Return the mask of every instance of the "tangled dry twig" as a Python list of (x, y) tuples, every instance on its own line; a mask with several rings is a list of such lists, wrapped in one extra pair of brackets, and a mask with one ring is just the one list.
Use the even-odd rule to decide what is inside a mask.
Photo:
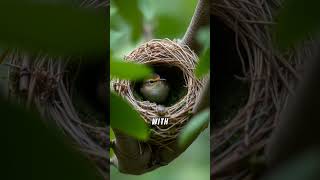
[[(299, 70), (304, 59), (312, 54), (308, 44), (285, 53), (278, 52), (274, 47), (271, 34), (272, 27), (275, 23), (274, 16), (277, 10), (281, 5), (281, 1), (277, 0), (229, 0), (215, 1), (211, 1), (211, 14), (218, 18), (229, 28), (235, 33), (235, 40), (237, 49), (242, 65), (242, 71), (245, 76), (243, 79), (249, 82), (249, 95), (246, 104), (238, 110), (235, 116), (231, 117), (224, 127), (213, 127), (211, 135), (211, 144), (212, 166), (211, 176), (216, 179), (244, 179), (251, 176), (254, 172), (250, 172), (250, 166), (248, 163), (251, 157), (263, 152), (266, 143), (278, 119), (279, 114), (285, 105), (289, 94), (294, 92), (295, 85), (299, 80)], [(243, 157), (247, 157), (246, 161), (247, 165), (242, 164)], [(243, 46), (244, 51), (240, 51), (240, 46)], [(256, 144), (262, 144), (256, 149)], [(251, 152), (249, 155), (245, 152)]]
[[(54, 122), (62, 131), (67, 136), (71, 138), (76, 146), (78, 148), (86, 154), (94, 161), (95, 161), (101, 172), (106, 177), (108, 176), (109, 162), (109, 156), (106, 150), (108, 145), (108, 136), (106, 127), (95, 123), (94, 116), (83, 116), (83, 112), (75, 107), (75, 103), (72, 97), (73, 93), (70, 88), (74, 85), (69, 83), (69, 79), (73, 77), (74, 74), (67, 73), (68, 61), (58, 58), (54, 58), (39, 54), (37, 57), (33, 57), (27, 68), (22, 60), (26, 55), (14, 50), (10, 58), (10, 94), (11, 98), (17, 99), (28, 106), (36, 106), (38, 110), (46, 120), (50, 123)], [(21, 80), (27, 87), (22, 93), (21, 88)], [(21, 74), (23, 68), (28, 69), (28, 73)], [(101, 121), (104, 122), (103, 118)]]

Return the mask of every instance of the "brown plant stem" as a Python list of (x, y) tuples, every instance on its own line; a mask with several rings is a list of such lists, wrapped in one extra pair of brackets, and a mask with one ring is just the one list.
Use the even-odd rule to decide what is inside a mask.
[(154, 37), (153, 32), (153, 28), (154, 28), (151, 23), (145, 23), (143, 26), (144, 38), (146, 42), (152, 40)]
[(198, 55), (201, 49), (201, 46), (197, 40), (197, 34), (199, 30), (203, 27), (204, 27), (210, 23), (210, 5), (209, 0), (199, 0), (195, 11), (191, 21), (185, 34), (184, 35), (183, 40), (182, 38), (181, 43), (186, 45), (192, 49)]

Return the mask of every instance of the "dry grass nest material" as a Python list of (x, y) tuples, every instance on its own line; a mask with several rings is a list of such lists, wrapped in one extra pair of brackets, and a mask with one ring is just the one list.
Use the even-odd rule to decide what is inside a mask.
[[(252, 179), (254, 177), (250, 167), (249, 157), (264, 156), (264, 148), (277, 121), (280, 113), (286, 103), (288, 97), (294, 90), (295, 85), (299, 80), (299, 69), (301, 69), (304, 59), (311, 55), (310, 44), (305, 43), (302, 47), (298, 47), (287, 52), (281, 53), (274, 49), (274, 45), (271, 34), (271, 29), (275, 23), (273, 15), (275, 14), (281, 5), (281, 0), (220, 0), (212, 0), (210, 13), (220, 20), (235, 33), (235, 41), (237, 48), (243, 67), (243, 80), (249, 85), (248, 96), (246, 103), (237, 110), (236, 114), (228, 118), (224, 126), (211, 128), (211, 168), (211, 177), (215, 179), (230, 179), (234, 180), (241, 179)], [(240, 52), (240, 46), (244, 48)]]
[[(58, 125), (56, 126), (61, 129), (64, 134), (72, 139), (77, 148), (85, 154), (97, 164), (101, 173), (106, 177), (107, 177), (109, 166), (108, 152), (106, 150), (108, 146), (108, 129), (104, 123), (97, 123), (97, 118), (76, 107), (76, 103), (72, 97), (74, 93), (73, 84), (69, 82), (76, 77), (74, 73), (67, 73), (68, 66), (68, 62), (59, 58), (51, 58), (45, 55), (39, 55), (32, 60), (27, 59), (25, 55), (15, 50), (9, 58), (10, 74), (10, 97), (27, 106), (35, 106), (47, 122), (46, 123)], [(105, 121), (104, 119), (100, 121)]]
[[(137, 110), (152, 129), (152, 135), (150, 139), (151, 143), (164, 146), (168, 143), (175, 139), (180, 131), (189, 119), (191, 111), (202, 87), (204, 80), (200, 80), (195, 77), (194, 71), (198, 57), (194, 52), (187, 47), (176, 42), (166, 39), (160, 40), (156, 39), (145, 43), (138, 47), (125, 57), (125, 61), (133, 61), (137, 63), (146, 64), (152, 67), (157, 72), (158, 68), (163, 69), (160, 75), (165, 75), (170, 68), (174, 67), (179, 68), (167, 77), (169, 79), (177, 79), (179, 75), (177, 74), (180, 69), (183, 83), (181, 88), (186, 88), (186, 93), (174, 103), (165, 107), (152, 102), (142, 100), (135, 95), (134, 82), (126, 80), (113, 79), (111, 83), (111, 87), (122, 96)], [(150, 126), (152, 118), (157, 118), (160, 117), (169, 117), (169, 124), (165, 126), (161, 125)], [(171, 91), (179, 91), (179, 88), (175, 89)]]

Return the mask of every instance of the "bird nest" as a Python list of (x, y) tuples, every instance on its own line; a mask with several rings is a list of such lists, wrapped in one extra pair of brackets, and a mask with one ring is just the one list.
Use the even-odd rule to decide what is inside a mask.
[[(131, 52), (129, 55), (125, 56), (125, 60), (150, 66), (155, 73), (166, 79), (169, 84), (170, 90), (168, 99), (164, 104), (159, 104), (145, 100), (139, 96), (139, 88), (142, 82), (136, 82), (127, 80), (113, 79), (111, 82), (111, 87), (122, 96), (138, 111), (145, 121), (151, 128), (152, 134), (150, 139), (150, 143), (161, 146), (165, 146), (177, 138), (180, 131), (189, 119), (191, 114), (192, 109), (203, 85), (203, 80), (197, 79), (194, 74), (194, 70), (198, 59), (197, 55), (191, 50), (188, 47), (167, 39), (160, 40), (152, 40), (143, 44)], [(152, 125), (152, 118), (167, 117), (169, 120), (167, 125)]]
[[(78, 80), (80, 71), (87, 66), (80, 57), (75, 59), (58, 57), (53, 57), (43, 53), (39, 53), (31, 55), (22, 52), (18, 50), (13, 50), (8, 57), (9, 72), (9, 98), (28, 107), (36, 107), (43, 117), (47, 124), (57, 126), (65, 136), (71, 139), (75, 148), (80, 150), (90, 159), (95, 162), (97, 168), (103, 176), (107, 179), (109, 172), (109, 155), (107, 149), (109, 145), (109, 128), (107, 128), (106, 117), (101, 114), (89, 112), (87, 107), (81, 106), (79, 102), (75, 96), (79, 91), (74, 82), (83, 80)], [(85, 0), (81, 2), (81, 6), (86, 7), (106, 7), (110, 5), (106, 0), (99, 1)]]
[(235, 180), (240, 179), (258, 179), (255, 175), (259, 174), (257, 166), (262, 165), (258, 160), (264, 158), (264, 150), (270, 136), (278, 120), (280, 112), (285, 106), (289, 95), (293, 93), (301, 72), (304, 60), (311, 56), (310, 42), (306, 42), (303, 46), (295, 48), (283, 53), (278, 52), (274, 47), (274, 44), (271, 36), (272, 28), (275, 25), (274, 16), (281, 4), (279, 0), (213, 0), (211, 3), (211, 13), (214, 20), (213, 33), (213, 74), (214, 90), (212, 94), (214, 96), (212, 117), (214, 117), (211, 127), (211, 178), (224, 180), (229, 179)]
[(76, 73), (69, 71), (70, 65), (64, 60), (57, 58), (50, 58), (45, 55), (39, 55), (30, 61), (26, 61), (26, 56), (17, 51), (12, 54), (9, 58), (10, 74), (10, 90), (9, 94), (10, 98), (15, 100), (27, 106), (35, 106), (44, 118), (48, 124), (55, 125), (60, 129), (62, 133), (73, 140), (75, 147), (81, 151), (94, 161), (102, 174), (107, 178), (109, 166), (107, 150), (108, 144), (108, 128), (106, 128), (106, 120), (101, 116), (97, 116), (87, 113), (86, 109), (79, 107), (74, 97), (76, 90), (72, 81), (76, 78)]

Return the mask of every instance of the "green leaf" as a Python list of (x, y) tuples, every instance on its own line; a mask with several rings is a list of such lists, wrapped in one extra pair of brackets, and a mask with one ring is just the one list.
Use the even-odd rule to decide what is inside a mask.
[(320, 28), (320, 13), (319, 9), (320, 5), (320, 0), (307, 0), (303, 1), (299, 0), (286, 0), (283, 5), (283, 7), (279, 15), (278, 23), (276, 27), (275, 36), (275, 40), (278, 44), (281, 49), (284, 49), (294, 45), (308, 36), (319, 32)]
[[(75, 149), (75, 145), (70, 142), (66, 137), (61, 135), (62, 133), (50, 124), (44, 124), (46, 121), (40, 118), (37, 113), (6, 101), (2, 100), (0, 96), (0, 101), (1, 129), (0, 134), (2, 145), (1, 150), (6, 152), (0, 152), (3, 173), (5, 172), (1, 177), (1, 179), (9, 179), (42, 180), (58, 180), (56, 179), (67, 180), (73, 179), (82, 180), (86, 180), (90, 179), (95, 180), (103, 179), (96, 168), (90, 160), (89, 160), (79, 151)], [(9, 177), (2, 177), (7, 175)]]
[(200, 78), (207, 74), (210, 70), (210, 48), (208, 48), (208, 50), (207, 48), (203, 54), (202, 54), (196, 67), (195, 73), (197, 78)]
[(0, 47), (5, 48), (18, 48), (33, 52), (43, 51), (50, 54), (57, 55), (97, 55), (106, 54), (109, 43), (108, 35), (109, 25), (108, 13), (101, 9), (79, 8), (74, 7), (74, 5), (59, 2), (53, 3), (43, 1), (39, 2), (32, 0), (1, 0), (0, 5)]
[(109, 133), (110, 137), (110, 141), (111, 140), (115, 139), (115, 136), (113, 131), (111, 127), (110, 129), (110, 135)]
[(111, 97), (110, 101), (111, 123), (111, 127), (119, 130), (126, 134), (141, 140), (147, 140), (149, 136), (149, 130), (147, 125), (141, 117), (139, 113), (136, 111), (126, 102), (119, 96), (118, 96), (111, 92), (110, 97)]
[(125, 0), (113, 0), (112, 2), (113, 4), (114, 2), (118, 9), (118, 13), (125, 19), (130, 26), (132, 31), (132, 38), (134, 41), (138, 40), (138, 39), (143, 32), (143, 16), (138, 6), (138, 0), (129, 0), (131, 1)]
[[(115, 139), (115, 136), (113, 131), (111, 127), (110, 129), (110, 135), (109, 133), (110, 136), (109, 137), (110, 141)], [(114, 157), (114, 152), (112, 148), (110, 148), (110, 159), (113, 155)]]
[(206, 109), (194, 116), (184, 128), (181, 132), (178, 141), (179, 146), (184, 148), (189, 146), (198, 136), (207, 125), (208, 125), (209, 121), (210, 112), (209, 109)]
[(152, 72), (152, 70), (147, 66), (146, 65), (129, 62), (125, 62), (120, 60), (115, 60), (111, 59), (110, 62), (110, 72), (111, 76), (115, 76), (121, 79), (136, 80), (141, 79), (151, 74)]

